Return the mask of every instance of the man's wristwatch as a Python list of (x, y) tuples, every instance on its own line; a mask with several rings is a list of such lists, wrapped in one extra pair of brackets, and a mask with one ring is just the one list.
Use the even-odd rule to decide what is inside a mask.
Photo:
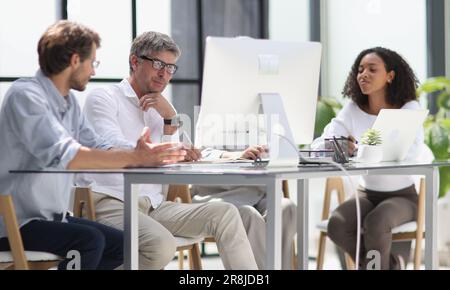
[(182, 126), (182, 121), (181, 121), (179, 116), (177, 114), (176, 116), (170, 119), (164, 119), (164, 124), (167, 125), (173, 126), (178, 128)]

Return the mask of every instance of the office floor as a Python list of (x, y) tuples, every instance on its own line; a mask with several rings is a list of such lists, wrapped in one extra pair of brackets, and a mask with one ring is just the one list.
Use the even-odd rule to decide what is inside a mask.
[[(220, 258), (217, 253), (217, 249), (214, 244), (209, 243), (205, 245), (205, 251), (208, 253), (215, 254), (217, 255), (213, 255), (202, 257), (202, 265), (204, 270), (223, 270), (224, 268)], [(324, 269), (330, 269), (337, 270), (341, 269), (341, 268), (337, 254), (334, 254), (331, 250), (329, 254), (327, 250), (327, 256), (324, 263)], [(178, 261), (176, 258), (169, 263), (169, 265), (164, 269), (169, 270), (178, 270)], [(312, 259), (309, 263), (309, 269), (316, 269), (316, 261)], [(185, 253), (185, 269), (189, 268), (187, 257), (187, 253)]]
[[(203, 270), (222, 270), (224, 269), (221, 261), (219, 256), (215, 256), (213, 257), (203, 257), (202, 260)], [(331, 257), (324, 263), (324, 270), (342, 270), (337, 256)], [(166, 268), (166, 270), (178, 270), (178, 262), (175, 258)], [(309, 263), (309, 269), (316, 269), (316, 261), (312, 259)], [(407, 265), (407, 270), (412, 270), (413, 268), (412, 262)], [(441, 266), (439, 269), (442, 270), (450, 270), (450, 267)], [(185, 270), (188, 266), (187, 260), (185, 260)], [(424, 270), (424, 265), (422, 265), (420, 270)]]
[[(209, 255), (211, 256), (202, 257), (202, 265), (204, 270), (223, 270), (224, 268), (220, 258), (218, 255)], [(324, 263), (324, 270), (342, 270), (339, 260), (338, 255), (332, 250), (327, 249), (326, 256)], [(165, 269), (168, 270), (178, 270), (178, 261), (176, 258), (170, 262)], [(206, 244), (205, 248), (207, 253), (213, 253), (217, 254), (217, 250), (214, 244)], [(316, 269), (316, 261), (311, 259), (309, 262), (309, 269)], [(187, 251), (185, 254), (185, 269), (189, 268), (187, 257)], [(414, 265), (410, 262), (407, 266), (407, 270), (412, 270)], [(449, 270), (450, 268), (445, 266), (440, 266), (440, 270)], [(424, 269), (424, 265), (422, 263), (421, 269)]]

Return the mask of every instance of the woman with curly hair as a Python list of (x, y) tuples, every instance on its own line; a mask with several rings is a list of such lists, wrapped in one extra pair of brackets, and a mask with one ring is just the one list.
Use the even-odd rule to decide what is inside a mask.
[[(344, 87), (343, 94), (351, 100), (326, 127), (321, 137), (314, 141), (313, 147), (322, 147), (324, 138), (335, 136), (348, 136), (350, 140), (348, 149), (350, 157), (354, 153), (358, 139), (367, 129), (371, 128), (381, 109), (420, 109), (420, 105), (416, 100), (416, 90), (418, 83), (416, 76), (408, 64), (397, 52), (381, 47), (377, 47), (363, 50), (355, 60)], [(362, 235), (360, 255), (360, 269), (365, 269), (368, 261), (366, 256), (369, 250), (376, 250), (380, 255), (381, 269), (403, 269), (405, 264), (402, 256), (395, 256), (391, 254), (392, 235), (391, 229), (399, 225), (416, 219), (418, 198), (412, 176), (367, 175), (361, 177), (358, 192), (360, 203), (362, 223)], [(356, 244), (356, 200), (352, 198), (342, 204), (332, 213), (328, 226), (328, 236), (355, 260)], [(412, 160), (430, 151), (424, 143), (424, 132), (420, 129), (406, 159)]]

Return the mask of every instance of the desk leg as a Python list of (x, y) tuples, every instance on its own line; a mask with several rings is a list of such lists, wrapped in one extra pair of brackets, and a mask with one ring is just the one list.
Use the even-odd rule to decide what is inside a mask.
[(438, 185), (438, 167), (427, 168), (426, 175), (426, 198), (425, 207), (426, 205), (425, 214), (425, 268), (428, 270), (433, 270), (438, 269), (437, 244), (437, 207), (438, 191), (437, 193)]
[(282, 233), (281, 228), (282, 224), (281, 207), (281, 200), (282, 194), (281, 189), (282, 187), (281, 180), (270, 180), (266, 183), (267, 199), (267, 207), (268, 211), (267, 213), (266, 236), (266, 248), (267, 252), (266, 261), (266, 269), (270, 270), (274, 270), (281, 269), (281, 246), (282, 248), (281, 239)]
[(124, 175), (124, 269), (129, 270), (138, 270), (138, 198), (137, 185), (132, 185), (127, 175)]
[(308, 222), (308, 210), (309, 206), (308, 202), (309, 194), (309, 179), (299, 179), (297, 182), (297, 256), (298, 270), (308, 270), (308, 233), (309, 229)]

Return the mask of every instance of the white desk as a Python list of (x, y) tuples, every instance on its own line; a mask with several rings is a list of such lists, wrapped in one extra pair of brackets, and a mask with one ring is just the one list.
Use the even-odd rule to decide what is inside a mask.
[[(298, 242), (297, 246), (299, 269), (307, 269), (308, 265), (308, 179), (313, 178), (335, 176), (343, 176), (342, 172), (332, 167), (312, 167), (268, 169), (251, 167), (247, 164), (226, 165), (201, 165), (161, 168), (150, 168), (107, 170), (61, 170), (9, 171), (13, 173), (73, 173), (124, 174), (125, 205), (124, 220), (124, 265), (126, 269), (138, 269), (138, 196), (135, 185), (140, 184), (201, 184), (206, 185), (229, 184), (252, 185), (265, 185), (267, 189), (268, 209), (266, 239), (267, 254), (266, 263), (268, 269), (281, 269), (281, 180), (297, 179), (297, 224)], [(450, 166), (450, 161), (429, 163), (386, 162), (375, 164), (352, 164), (345, 166), (351, 175), (383, 174), (402, 175), (424, 175), (426, 179), (425, 240), (425, 269), (437, 269), (438, 264), (437, 253), (437, 212), (438, 166)]]
[[(245, 168), (249, 165), (226, 165), (206, 166), (200, 165), (198, 166), (163, 169), (159, 168), (151, 169), (135, 169), (124, 172), (125, 186), (125, 267), (129, 269), (137, 269), (138, 252), (137, 213), (137, 195), (133, 189), (133, 184), (150, 183), (175, 184), (200, 184), (204, 185), (227, 184), (254, 185), (263, 185), (267, 187), (268, 208), (266, 237), (267, 253), (266, 266), (270, 269), (281, 269), (281, 263), (281, 181), (285, 179), (297, 179), (297, 222), (298, 242), (297, 246), (299, 269), (308, 269), (308, 179), (312, 178), (344, 175), (341, 171), (331, 167), (308, 167), (289, 169), (290, 168), (271, 169)], [(437, 171), (438, 166), (450, 165), (450, 162), (436, 162), (431, 164), (419, 163), (409, 163), (386, 162), (371, 165), (365, 164), (352, 164), (346, 166), (351, 175), (381, 174), (404, 175), (426, 175), (426, 222), (425, 226), (426, 238), (425, 265), (427, 269), (437, 269), (437, 190), (438, 186)]]

